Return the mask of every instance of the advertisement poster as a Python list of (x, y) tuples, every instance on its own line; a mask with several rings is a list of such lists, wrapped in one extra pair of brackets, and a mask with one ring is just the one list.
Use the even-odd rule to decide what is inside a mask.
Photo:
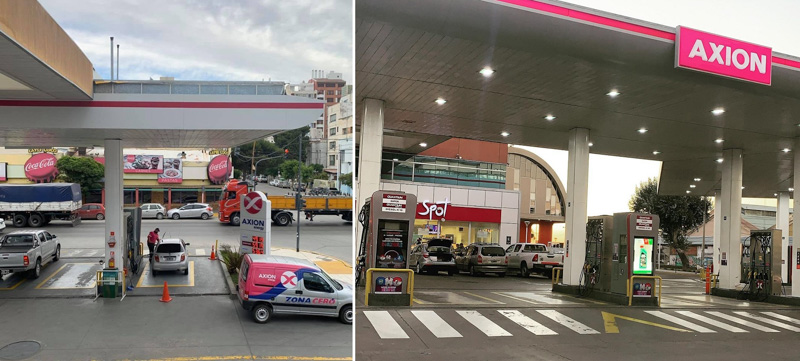
[(647, 238), (635, 237), (633, 246), (634, 254), (633, 263), (632, 261), (633, 274), (638, 275), (653, 275), (653, 259), (652, 255), (654, 243), (653, 238)]
[(38, 183), (45, 183), (52, 182), (58, 174), (58, 171), (56, 167), (56, 162), (57, 160), (55, 156), (49, 153), (38, 153), (30, 157), (25, 163), (24, 168), (25, 175), (28, 180)]
[(0, 181), (7, 181), (7, 167), (8, 163), (4, 162), (0, 162)]
[(163, 184), (163, 183), (170, 184), (182, 183), (183, 177), (183, 162), (181, 158), (164, 158), (163, 173), (158, 173), (158, 183)]
[(162, 155), (123, 155), (124, 165), (124, 173), (152, 173), (159, 174), (163, 172), (164, 168), (164, 159)]
[(651, 283), (634, 283), (632, 296), (635, 297), (652, 297), (652, 287)]
[(233, 170), (232, 167), (232, 163), (229, 157), (225, 155), (218, 155), (211, 159), (207, 168), (207, 172), (209, 180), (212, 184), (221, 184), (227, 181), (231, 175)]
[(374, 294), (402, 294), (402, 286), (403, 282), (401, 277), (377, 277), (375, 281)]

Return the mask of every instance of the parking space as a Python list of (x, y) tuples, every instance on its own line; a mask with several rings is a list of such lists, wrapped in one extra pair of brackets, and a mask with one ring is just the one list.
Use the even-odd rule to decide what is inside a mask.
[(195, 283), (195, 272), (194, 261), (189, 261), (189, 272), (186, 276), (181, 272), (161, 272), (157, 275), (153, 275), (153, 273), (149, 266), (149, 261), (145, 261), (144, 273), (140, 276), (135, 288), (150, 287), (163, 287), (163, 283), (166, 281), (170, 287), (193, 287)]
[(129, 296), (146, 295), (158, 296), (162, 295), (164, 283), (166, 280), (171, 295), (223, 295), (230, 294), (219, 261), (212, 261), (205, 257), (191, 257), (189, 263), (189, 272), (186, 276), (181, 272), (160, 272), (156, 275), (153, 275), (149, 265), (149, 259), (144, 259), (142, 266), (142, 271), (130, 281), (135, 286), (133, 290), (128, 292)]
[(65, 263), (54, 272), (43, 280), (38, 283), (35, 289), (93, 289), (96, 285), (96, 272), (103, 267), (98, 263)]

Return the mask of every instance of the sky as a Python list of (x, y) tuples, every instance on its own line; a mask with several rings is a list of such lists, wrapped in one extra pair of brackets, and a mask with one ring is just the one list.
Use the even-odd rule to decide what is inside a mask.
[(353, 4), (351, 0), (160, 0), (38, 0), (83, 51), (103, 78), (108, 79), (110, 64), (110, 36), (114, 36), (115, 44), (120, 44), (120, 79), (145, 80), (162, 76), (171, 76), (178, 80), (228, 80), (251, 81), (271, 80), (295, 83), (310, 80), (312, 69), (341, 72), (348, 83), (352, 83), (353, 23)]
[[(800, 57), (800, 43), (795, 36), (785, 34), (797, 34), (796, 17), (800, 12), (800, 1), (773, 0), (766, 2), (735, 0), (680, 0), (658, 1), (626, 0), (569, 0), (570, 3), (671, 27), (681, 25), (771, 47), (773, 51)], [(639, 184), (649, 178), (658, 178), (662, 162), (590, 154), (589, 166), (588, 216), (598, 215), (629, 211), (628, 202)], [(531, 147), (523, 147), (540, 156), (551, 165), (566, 187), (568, 153), (565, 151)], [(774, 200), (744, 199), (744, 203), (776, 206)]]

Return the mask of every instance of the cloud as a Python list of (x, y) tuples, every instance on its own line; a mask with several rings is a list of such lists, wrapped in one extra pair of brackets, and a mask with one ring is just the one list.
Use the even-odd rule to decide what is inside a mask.
[(108, 78), (110, 63), (109, 36), (115, 36), (115, 44), (120, 44), (120, 78), (134, 80), (171, 76), (183, 80), (241, 80), (245, 81), (268, 80), (299, 82), (310, 78), (312, 69), (341, 72), (348, 83), (352, 83), (353, 19), (351, 0), (236, 0), (171, 0), (167, 1), (145, 0), (116, 0), (112, 2), (104, 0), (39, 0), (42, 5), (87, 55), (100, 75)]

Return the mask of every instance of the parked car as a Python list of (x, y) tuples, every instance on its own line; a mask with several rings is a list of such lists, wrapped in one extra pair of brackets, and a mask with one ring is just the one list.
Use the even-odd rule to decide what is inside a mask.
[(496, 244), (474, 243), (468, 246), (464, 255), (456, 258), (456, 264), (459, 271), (465, 271), (474, 276), (486, 273), (496, 273), (499, 277), (504, 277), (508, 269), (508, 258), (503, 248)]
[(191, 245), (185, 242), (181, 239), (164, 239), (155, 246), (153, 256), (150, 263), (152, 274), (155, 275), (162, 271), (173, 271), (182, 272), (186, 276), (189, 272), (188, 249), (185, 247)]
[(5, 220), (2, 218), (0, 218), (0, 232), (4, 230), (6, 227)]
[(283, 188), (291, 188), (291, 184), (290, 182), (285, 180), (281, 180), (278, 184), (278, 187)]
[(267, 323), (274, 313), (302, 314), (338, 317), (341, 322), (348, 324), (353, 323), (353, 311), (352, 307), (354, 291), (352, 286), (340, 283), (333, 279), (315, 264), (303, 259), (253, 254), (246, 254), (242, 260), (236, 290), (241, 306), (252, 314), (256, 323)]
[(140, 206), (142, 213), (142, 218), (152, 218), (161, 219), (167, 214), (167, 210), (163, 205), (155, 203), (147, 203)]
[(182, 218), (198, 218), (207, 219), (213, 217), (213, 210), (209, 204), (199, 203), (191, 203), (179, 208), (174, 209), (170, 209), (167, 213), (167, 217), (171, 218), (176, 220)]
[(428, 242), (417, 245), (413, 248), (408, 258), (409, 268), (413, 270), (418, 274), (425, 272), (437, 274), (440, 272), (446, 272), (451, 276), (457, 272), (454, 256), (451, 249), (453, 241), (449, 239), (438, 239), (430, 239)]
[(564, 267), (564, 256), (565, 250), (562, 248), (550, 247), (548, 251), (544, 258), (540, 258), (540, 264), (534, 264), (535, 269), (540, 271), (546, 276), (550, 277), (552, 274), (552, 269), (555, 267)]
[(0, 238), (0, 274), (28, 272), (30, 278), (37, 278), (40, 276), (42, 267), (51, 262), (58, 261), (60, 257), (60, 244), (56, 237), (48, 232), (41, 230), (28, 230), (24, 231), (16, 231)]
[(528, 243), (514, 243), (506, 249), (509, 260), (508, 266), (509, 270), (518, 272), (521, 277), (528, 277), (532, 271), (543, 273), (544, 269), (542, 262), (548, 253), (548, 249), (546, 245), (542, 244)]
[(105, 217), (105, 209), (103, 205), (99, 203), (85, 203), (82, 207), (78, 209), (78, 213), (81, 219), (92, 219), (103, 220)]

